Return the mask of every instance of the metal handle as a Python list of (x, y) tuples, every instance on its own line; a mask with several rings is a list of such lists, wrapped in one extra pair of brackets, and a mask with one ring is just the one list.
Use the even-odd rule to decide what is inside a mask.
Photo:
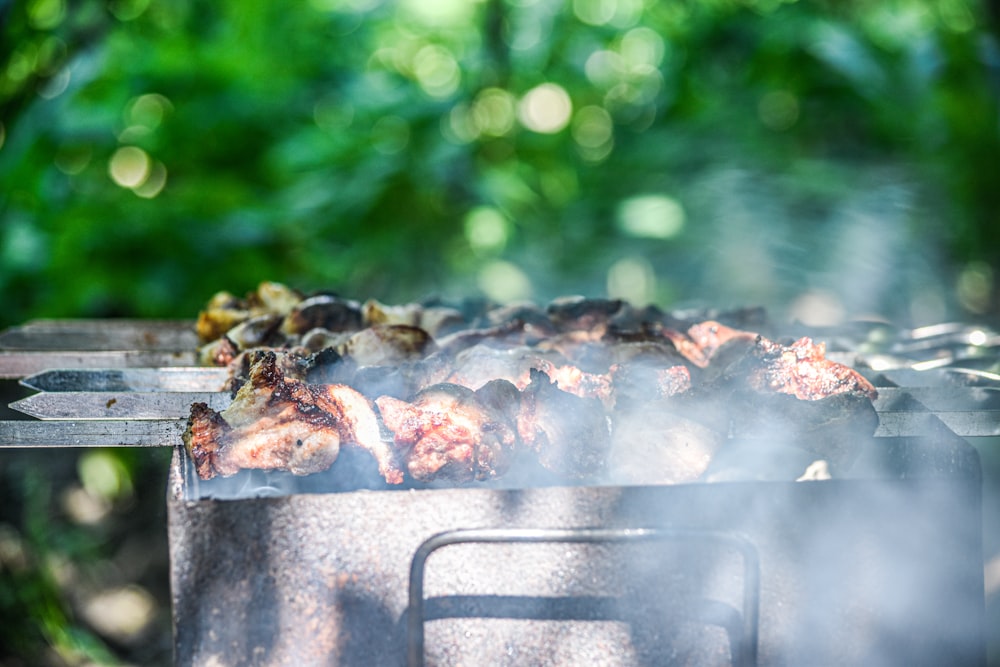
[(681, 528), (647, 528), (625, 529), (597, 528), (535, 529), (497, 528), (493, 529), (458, 529), (439, 533), (425, 540), (417, 549), (411, 563), (409, 583), (409, 603), (407, 615), (407, 662), (410, 667), (421, 667), (424, 663), (424, 576), (427, 560), (434, 551), (450, 545), (472, 543), (619, 543), (641, 541), (696, 541), (717, 543), (734, 548), (741, 554), (744, 565), (743, 590), (743, 637), (733, 652), (734, 664), (748, 667), (757, 664), (760, 574), (759, 559), (755, 546), (746, 538), (737, 534)]

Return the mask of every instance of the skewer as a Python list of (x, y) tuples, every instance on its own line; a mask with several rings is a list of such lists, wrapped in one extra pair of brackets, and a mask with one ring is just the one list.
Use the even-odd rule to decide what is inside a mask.
[(7, 350), (42, 351), (109, 351), (114, 350), (185, 351), (197, 349), (200, 344), (192, 321), (111, 319), (107, 320), (82, 320), (33, 320), (19, 326), (12, 327), (0, 332), (0, 349)]
[[(138, 423), (144, 421), (174, 420), (183, 425), (190, 414), (190, 405), (195, 402), (204, 402), (217, 411), (225, 409), (233, 400), (228, 392), (42, 392), (11, 403), (11, 408), (49, 423), (55, 429), (64, 423), (76, 424), (87, 421), (106, 423), (117, 422)], [(875, 437), (919, 436), (927, 433), (929, 418), (937, 418), (958, 435), (964, 437), (1000, 436), (1000, 390), (980, 388), (881, 388), (879, 398), (874, 402), (880, 421)]]
[(65, 391), (172, 392), (178, 391), (195, 392), (199, 391), (212, 392), (222, 390), (229, 377), (228, 369), (215, 367), (162, 367), (158, 368), (78, 369), (57, 369), (44, 371), (22, 379), (20, 385), (38, 391), (61, 392)]
[(197, 366), (197, 351), (163, 351), (131, 350), (107, 351), (0, 351), (0, 379), (18, 379), (52, 369), (135, 368), (173, 366)]
[(0, 421), (0, 448), (75, 447), (170, 447), (180, 445), (186, 421), (173, 420), (48, 422), (27, 420)]
[(0, 379), (20, 379), (49, 369), (116, 368), (182, 366), (197, 366), (197, 349), (199, 345), (193, 322), (180, 320), (96, 319), (41, 319), (0, 331)]
[(10, 408), (42, 420), (147, 420), (188, 418), (192, 403), (203, 402), (218, 411), (225, 409), (232, 401), (230, 394), (223, 392), (41, 392), (9, 404)]

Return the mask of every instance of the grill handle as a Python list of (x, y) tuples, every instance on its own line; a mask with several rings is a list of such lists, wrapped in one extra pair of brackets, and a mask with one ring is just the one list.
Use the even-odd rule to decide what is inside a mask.
[(409, 604), (407, 616), (407, 663), (409, 667), (424, 667), (424, 577), (427, 560), (434, 551), (450, 545), (474, 543), (616, 543), (647, 541), (698, 541), (732, 547), (741, 554), (744, 565), (743, 590), (743, 627), (742, 640), (733, 652), (734, 665), (748, 667), (756, 666), (758, 644), (760, 573), (759, 558), (756, 547), (744, 536), (732, 533), (679, 528), (644, 528), (626, 529), (592, 528), (538, 529), (496, 528), (492, 529), (457, 529), (436, 534), (424, 541), (417, 549), (411, 563), (409, 582)]

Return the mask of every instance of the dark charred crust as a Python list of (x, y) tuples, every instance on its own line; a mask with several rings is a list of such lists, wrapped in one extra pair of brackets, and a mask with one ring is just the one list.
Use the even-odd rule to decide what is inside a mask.
[(363, 324), (362, 313), (360, 307), (357, 303), (335, 296), (326, 294), (321, 294), (303, 300), (286, 318), (284, 328), (286, 332), (300, 334), (315, 328), (321, 328), (334, 332), (359, 330)]
[(599, 326), (606, 329), (613, 317), (623, 310), (625, 303), (619, 299), (595, 299), (580, 297), (572, 297), (565, 299), (559, 299), (550, 303), (547, 309), (547, 313), (552, 321), (561, 331), (574, 330), (591, 330)]

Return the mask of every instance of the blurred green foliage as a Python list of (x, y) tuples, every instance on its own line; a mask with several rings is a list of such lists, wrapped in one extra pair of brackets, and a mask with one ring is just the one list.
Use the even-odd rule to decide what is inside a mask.
[[(191, 316), (217, 288), (245, 292), (264, 279), (397, 300), (484, 290), (501, 298), (609, 291), (665, 304), (717, 295), (761, 302), (794, 296), (794, 273), (811, 267), (795, 257), (817, 251), (841, 203), (884, 181), (905, 187), (905, 235), (944, 247), (942, 298), (982, 313), (996, 308), (994, 267), (998, 266), (998, 48), (982, 8), (969, 0), (815, 3), (750, 0), (679, 2), (635, 0), (399, 0), (314, 0), (293, 5), (265, 2), (35, 0), (4, 4), (0, 75), (2, 266), (0, 288), (9, 324), (36, 315)], [(774, 240), (765, 258), (730, 257), (749, 272), (779, 272), (750, 290), (716, 258), (733, 207)], [(722, 170), (751, 175), (746, 187), (773, 201), (766, 206), (740, 199), (719, 210)], [(954, 287), (966, 267), (973, 267), (971, 297), (955, 299)], [(653, 226), (623, 222), (623, 211), (645, 211)], [(836, 292), (836, 279), (817, 280)]]
[[(801, 2), (778, 0), (319, 0), (287, 4), (254, 0), (0, 0), (0, 327), (35, 317), (107, 316), (192, 317), (214, 291), (247, 292), (263, 279), (391, 301), (482, 292), (497, 299), (607, 293), (668, 306), (699, 300), (715, 305), (788, 302), (812, 291), (833, 296), (843, 308), (908, 320), (997, 315), (1000, 274), (1000, 49), (987, 7), (972, 0)], [(73, 525), (64, 517), (49, 477), (24, 481), (35, 465), (8, 459), (0, 469), (6, 486), (0, 545), (15, 546), (0, 567), (0, 639), (31, 665), (115, 661), (107, 647), (77, 621), (51, 566), (52, 556), (85, 561), (111, 557), (128, 531)], [(116, 453), (130, 481), (162, 474), (165, 461)], [(152, 506), (162, 505), (162, 495), (141, 481), (135, 487)], [(50, 472), (65, 484), (83, 484), (76, 471)]]

